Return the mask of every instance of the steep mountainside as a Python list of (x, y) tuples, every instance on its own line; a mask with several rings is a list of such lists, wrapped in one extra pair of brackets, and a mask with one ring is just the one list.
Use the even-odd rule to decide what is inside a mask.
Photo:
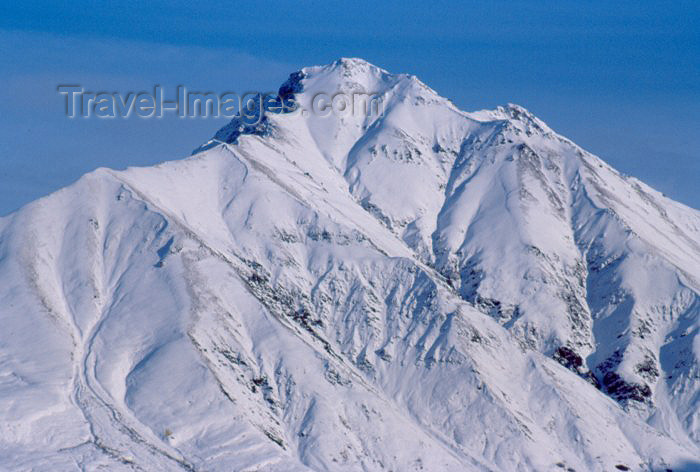
[(390, 74), (360, 59), (345, 59), (293, 73), (281, 89), (306, 109), (317, 94), (372, 92), (386, 97), (383, 115), (266, 114), (260, 125), (248, 126), (235, 119), (188, 159), (118, 172), (102, 168), (0, 221), (0, 470), (199, 470), (203, 471), (384, 470), (402, 471), (529, 470), (697, 470), (700, 466), (700, 212), (672, 201), (632, 177), (625, 177), (517, 105), (472, 113), (464, 113), (412, 76)]

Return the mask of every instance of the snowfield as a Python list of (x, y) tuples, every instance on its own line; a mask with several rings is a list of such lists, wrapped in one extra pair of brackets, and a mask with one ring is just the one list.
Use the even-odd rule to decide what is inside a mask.
[(266, 115), (258, 127), (243, 126), (236, 118), (190, 158), (124, 171), (97, 169), (72, 185), (0, 219), (0, 471), (128, 470), (147, 471), (700, 471), (700, 212), (668, 199), (636, 179), (625, 176), (554, 131), (523, 108), (512, 104), (492, 111), (463, 112), (412, 76), (391, 74), (359, 59), (341, 59), (329, 65), (302, 69), (282, 85), (304, 106), (315, 94), (359, 91), (387, 94), (384, 116)]

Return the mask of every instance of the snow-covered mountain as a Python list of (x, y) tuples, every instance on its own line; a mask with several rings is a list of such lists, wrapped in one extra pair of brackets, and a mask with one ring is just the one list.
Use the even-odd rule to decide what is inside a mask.
[(0, 470), (393, 471), (700, 470), (700, 212), (668, 199), (634, 178), (623, 176), (515, 104), (470, 114), (461, 111), (411, 75), (393, 75), (359, 59), (345, 59), (293, 73), (281, 89), (305, 107), (319, 93), (365, 91), (385, 96), (383, 115), (266, 114), (259, 126), (244, 126), (236, 118), (190, 158), (124, 171), (98, 169), (71, 185), (0, 220)]

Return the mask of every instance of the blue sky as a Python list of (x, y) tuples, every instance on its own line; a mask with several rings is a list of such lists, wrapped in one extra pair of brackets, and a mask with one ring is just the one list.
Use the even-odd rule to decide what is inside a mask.
[(129, 165), (146, 165), (187, 155), (224, 123), (220, 120), (182, 120), (172, 115), (163, 119), (91, 120), (65, 118), (63, 98), (56, 91), (57, 84), (76, 83), (88, 89), (126, 92), (184, 84), (191, 88), (219, 91), (275, 90), (290, 72), (307, 65), (327, 63), (341, 56), (362, 57), (390, 71), (412, 73), (467, 111), (513, 102), (525, 106), (557, 130), (626, 173), (634, 175), (675, 199), (700, 209), (700, 2), (495, 1), (473, 2), (403, 2), (246, 2), (238, 5), (221, 2), (72, 2), (3, 2), (0, 11), (0, 215), (63, 186), (96, 167), (124, 168)]

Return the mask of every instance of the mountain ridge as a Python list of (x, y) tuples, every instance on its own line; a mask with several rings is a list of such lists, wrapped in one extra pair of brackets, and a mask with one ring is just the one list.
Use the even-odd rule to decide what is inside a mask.
[(390, 74), (363, 61), (348, 59), (295, 72), (284, 86), (304, 105), (309, 93), (370, 89), (375, 82), (387, 90), (387, 108), (381, 118), (266, 115), (268, 133), (249, 132), (208, 144), (193, 157), (148, 168), (94, 171), (69, 187), (0, 219), (0, 318), (9, 329), (0, 337), (5, 367), (0, 374), (3, 425), (0, 458), (15, 468), (49, 469), (49, 464), (135, 468), (172, 467), (190, 470), (559, 470), (609, 470), (618, 465), (643, 470), (690, 470), (699, 458), (700, 425), (697, 411), (700, 213), (666, 198), (635, 179), (623, 176), (516, 105), (472, 113), (462, 112), (412, 76)]

